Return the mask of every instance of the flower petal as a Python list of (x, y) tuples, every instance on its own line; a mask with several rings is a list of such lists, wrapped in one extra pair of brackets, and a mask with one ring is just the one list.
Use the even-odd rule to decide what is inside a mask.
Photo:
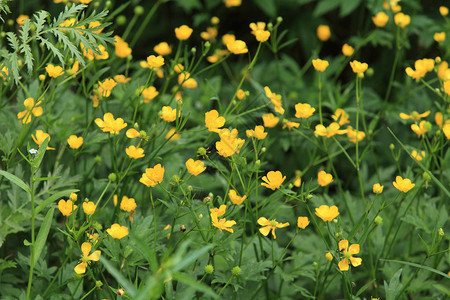
[(88, 257), (89, 255), (90, 250), (91, 252), (92, 245), (90, 243), (84, 242), (81, 246), (81, 250), (83, 254), (84, 257)]
[(362, 259), (358, 257), (350, 257), (350, 260), (353, 266), (356, 267), (360, 265), (361, 265), (362, 261)]
[(267, 227), (263, 227), (259, 229), (260, 233), (264, 235), (265, 236), (267, 236), (269, 233), (271, 229), (271, 227), (269, 226), (265, 226)]
[(258, 224), (264, 226), (268, 226), (270, 224), (269, 220), (268, 220), (264, 217), (260, 217), (257, 221)]
[(359, 244), (353, 244), (349, 247), (348, 251), (351, 255), (358, 254), (360, 252), (360, 248)]
[(346, 258), (342, 260), (338, 263), (339, 270), (340, 269), (342, 271), (347, 271), (349, 268), (349, 263), (347, 258)]
[(77, 265), (74, 269), (74, 271), (78, 274), (84, 274), (86, 271), (87, 263), (85, 262), (81, 262), (81, 263)]
[(342, 249), (347, 250), (348, 246), (348, 240), (344, 239), (344, 240), (339, 241), (339, 251), (340, 251), (344, 250)]
[(102, 251), (98, 250), (92, 253), (92, 254), (88, 256), (88, 259), (92, 261), (98, 261), (101, 254), (101, 252)]

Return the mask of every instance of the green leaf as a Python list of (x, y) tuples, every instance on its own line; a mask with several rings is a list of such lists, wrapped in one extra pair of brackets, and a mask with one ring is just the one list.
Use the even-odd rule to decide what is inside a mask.
[(54, 210), (54, 208), (51, 208), (47, 213), (42, 224), (36, 239), (35, 244), (35, 250), (34, 255), (33, 266), (37, 262), (41, 253), (46, 242), (53, 218)]
[(35, 174), (39, 168), (45, 154), (50, 138), (51, 137), (47, 137), (44, 141), (40, 146), (35, 158), (34, 159), (32, 162), (32, 174)]
[(184, 274), (176, 272), (178, 273), (172, 273), (172, 278), (175, 280), (182, 282), (188, 285), (198, 291), (202, 292), (206, 295), (207, 295), (216, 299), (218, 298), (218, 295), (208, 286)]
[(137, 291), (133, 284), (128, 281), (122, 274), (119, 270), (118, 270), (106, 259), (102, 256), (100, 256), (100, 260), (104, 265), (106, 269), (118, 282), (130, 295), (133, 299), (135, 296)]
[(355, 296), (356, 297), (357, 297), (363, 293), (368, 287), (371, 287), (369, 286), (373, 284), (372, 283), (376, 281), (375, 279), (369, 282), (359, 289)]
[(79, 191), (78, 189), (71, 189), (67, 190), (61, 191), (49, 197), (45, 200), (35, 209), (35, 213), (36, 215), (43, 209), (52, 203), (56, 200), (63, 197), (67, 197), (71, 193), (75, 193)]
[(0, 175), (2, 175), (7, 178), (7, 179), (21, 188), (25, 191), (30, 194), (30, 190), (28, 186), (20, 179), (16, 176), (8, 172), (1, 170), (0, 171)]
[(151, 247), (147, 246), (141, 238), (134, 234), (130, 234), (130, 239), (135, 243), (130, 243), (131, 246), (139, 251), (145, 258), (149, 264), (151, 269), (152, 273), (155, 273), (158, 269), (158, 264), (155, 251)]
[(341, 0), (340, 11), (340, 17), (344, 17), (348, 15), (354, 11), (359, 5), (361, 1), (362, 0)]
[(272, 18), (276, 18), (277, 16), (277, 8), (274, 0), (258, 0), (254, 1), (254, 4), (260, 8), (264, 13)]
[(336, 8), (340, 5), (340, 1), (334, 0), (322, 0), (316, 7), (313, 13), (314, 16), (317, 17), (321, 16), (326, 13)]
[(392, 260), (380, 259), (384, 261), (398, 263), (407, 265), (411, 266), (425, 270), (435, 273), (444, 277), (448, 279), (450, 279), (450, 277), (449, 275), (442, 272), (433, 268), (426, 266), (410, 262), (405, 261), (393, 260)]
[(386, 296), (386, 300), (395, 300), (398, 294), (401, 290), (402, 286), (400, 283), (400, 276), (402, 272), (402, 269), (399, 269), (390, 280), (389, 285), (385, 280), (384, 283), (385, 290)]

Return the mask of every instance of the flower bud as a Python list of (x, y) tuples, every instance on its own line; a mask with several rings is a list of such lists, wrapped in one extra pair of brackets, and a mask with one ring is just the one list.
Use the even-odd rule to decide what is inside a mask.
[(2, 38), (6, 37), (6, 33), (2, 31), (0, 34), (1, 39)]
[(102, 160), (101, 156), (97, 155), (94, 159), (94, 161), (98, 164), (100, 164)]
[(125, 294), (124, 290), (121, 288), (120, 287), (117, 291), (117, 295), (122, 296)]
[(8, 25), (10, 26), (14, 25), (14, 20), (10, 19), (8, 19), (7, 22)]
[(97, 282), (96, 280), (96, 286), (97, 288), (101, 288), (103, 284), (102, 282), (98, 280)]
[(197, 149), (197, 155), (200, 156), (205, 156), (206, 154), (206, 149), (202, 147), (201, 147)]
[(103, 231), (103, 226), (99, 223), (95, 221), (94, 221), (92, 225), (93, 227), (94, 228), (101, 231), (102, 229)]
[(381, 225), (383, 221), (382, 217), (380, 216), (376, 216), (376, 219), (375, 217), (374, 221), (376, 225)]
[(241, 268), (239, 266), (235, 266), (232, 270), (232, 275), (237, 276), (239, 276), (241, 273)]
[(262, 163), (261, 162), (259, 159), (255, 161), (255, 165), (258, 166)]
[(422, 176), (423, 176), (423, 179), (428, 181), (429, 179), (430, 181), (431, 177), (427, 172), (424, 172)]
[(144, 12), (144, 8), (141, 6), (139, 5), (135, 7), (134, 12), (136, 15), (142, 15)]
[(127, 20), (126, 16), (122, 15), (119, 15), (116, 19), (116, 24), (120, 26), (123, 25), (125, 25), (127, 21)]
[(314, 268), (317, 268), (318, 267), (318, 263), (314, 261), (312, 264)]
[(325, 256), (328, 261), (332, 261), (333, 259), (333, 257), (331, 253), (329, 251), (328, 254), (327, 252)]
[(263, 153), (264, 153), (268, 150), (267, 149), (266, 147), (262, 147), (260, 152)]
[(438, 55), (435, 59), (435, 63), (440, 64), (442, 60), (441, 59)]
[(147, 137), (147, 135), (146, 131), (142, 130), (139, 132), (141, 138), (143, 138)]
[(42, 81), (43, 81), (47, 78), (46, 77), (44, 74), (40, 74), (39, 76), (39, 80)]
[(391, 143), (389, 146), (389, 148), (391, 151), (395, 149), (395, 145)]
[(173, 174), (170, 184), (174, 186), (177, 186), (178, 184), (181, 180), (180, 176), (177, 174), (175, 174), (174, 176)]
[(109, 181), (112, 181), (113, 182), (117, 180), (117, 175), (114, 173), (110, 173), (108, 177)]
[(293, 184), (291, 183), (288, 184), (288, 189), (292, 189), (293, 188)]
[(439, 236), (442, 237), (446, 234), (445, 233), (443, 229), (441, 228), (439, 228), (438, 233)]
[(193, 188), (190, 184), (188, 187), (187, 185), (187, 191), (190, 192), (194, 189)]
[(282, 21), (283, 23), (283, 18), (280, 16), (278, 16), (276, 20), (277, 21), (277, 25), (281, 23)]
[(432, 124), (431, 123), (427, 121), (425, 124), (424, 128), (428, 131), (430, 131), (432, 128)]
[(210, 274), (212, 274), (214, 271), (214, 267), (211, 265), (206, 265), (204, 269), (205, 273)]
[(195, 54), (197, 50), (196, 47), (192, 47), (191, 49), (191, 53), (194, 54)]
[(187, 231), (186, 230), (186, 229), (185, 225), (181, 225), (180, 227), (180, 231), (183, 232)]
[(203, 218), (203, 214), (199, 214), (198, 217), (199, 221), (200, 220)]
[(374, 69), (370, 67), (366, 70), (365, 74), (370, 77), (374, 75)]

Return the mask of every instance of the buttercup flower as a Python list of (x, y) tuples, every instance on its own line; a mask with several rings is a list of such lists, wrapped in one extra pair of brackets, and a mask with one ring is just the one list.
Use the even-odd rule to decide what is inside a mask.
[(51, 64), (48, 64), (45, 69), (50, 77), (56, 78), (64, 74), (63, 68), (60, 66), (55, 66)]
[(236, 40), (235, 35), (231, 34), (226, 34), (222, 36), (222, 41), (225, 46), (229, 43), (234, 42)]
[(272, 93), (272, 92), (268, 86), (265, 86), (264, 89), (267, 98), (268, 97), (271, 101), (275, 108), (275, 111), (280, 114), (284, 114), (284, 110), (282, 106), (281, 95), (274, 93)]
[(406, 178), (404, 179), (400, 176), (396, 176), (396, 181), (393, 182), (394, 187), (398, 189), (399, 191), (407, 193), (408, 191), (412, 189), (415, 185), (414, 183), (411, 183), (411, 180)]
[(228, 157), (239, 151), (243, 144), (244, 144), (245, 140), (238, 138), (237, 139), (238, 132), (235, 128), (230, 131), (229, 129), (223, 129), (219, 131), (219, 133), (220, 141), (216, 142), (216, 148), (218, 152), (218, 154), (224, 157)]
[(67, 140), (68, 143), (70, 148), (75, 149), (77, 149), (81, 147), (83, 143), (83, 137), (78, 137), (75, 135), (71, 135)]
[(384, 186), (383, 186), (379, 183), (375, 183), (373, 186), (373, 193), (377, 194), (381, 194), (383, 191)]
[(403, 28), (410, 24), (410, 16), (402, 13), (401, 12), (394, 15), (394, 21), (396, 25), (402, 28)]
[(295, 122), (291, 121), (289, 121), (286, 119), (283, 120), (283, 125), (282, 129), (288, 128), (290, 130), (293, 128), (298, 128), (300, 124), (300, 123)]
[(164, 58), (161, 56), (159, 56), (151, 55), (147, 57), (147, 63), (150, 68), (158, 68), (164, 65)]
[(170, 141), (180, 139), (181, 135), (178, 133), (176, 133), (176, 128), (171, 128), (167, 133), (165, 137), (165, 139), (168, 139)]
[(328, 261), (332, 261), (333, 259), (333, 255), (329, 252), (327, 252), (325, 256)]
[(91, 254), (89, 254), (93, 246), (89, 243), (85, 242), (81, 245), (82, 256), (81, 254), (81, 263), (76, 266), (75, 265), (74, 271), (78, 274), (84, 274), (86, 271), (87, 266), (90, 261), (98, 261), (102, 251), (98, 250), (95, 251)]
[(400, 118), (405, 120), (410, 119), (417, 121), (428, 116), (431, 112), (432, 111), (427, 111), (421, 114), (415, 111), (412, 112), (412, 113), (408, 115), (409, 114), (401, 113), (399, 114)]
[(178, 40), (187, 40), (191, 35), (193, 31), (194, 30), (186, 25), (182, 25), (182, 26), (175, 28), (175, 34)]
[(144, 102), (147, 103), (151, 100), (155, 98), (159, 93), (154, 86), (149, 86), (151, 87), (144, 88), (142, 91), (142, 95), (144, 98)]
[(442, 129), (443, 132), (447, 139), (450, 139), (450, 123), (448, 123), (446, 122)]
[(308, 226), (310, 222), (308, 218), (306, 217), (298, 217), (297, 224), (298, 227), (302, 229), (304, 229)]
[(438, 32), (434, 34), (433, 37), (434, 40), (439, 43), (445, 41), (446, 36), (445, 32)]
[(248, 26), (252, 29), (251, 33), (255, 36), (257, 41), (262, 42), (264, 42), (268, 40), (270, 36), (270, 32), (265, 30), (265, 28), (266, 24), (263, 22), (259, 22), (255, 23), (252, 23)]
[(153, 49), (158, 55), (163, 56), (171, 54), (172, 50), (172, 47), (167, 44), (169, 43), (165, 42), (160, 42), (162, 43), (157, 44)]
[(217, 36), (218, 32), (217, 28), (213, 27), (207, 27), (206, 31), (200, 33), (201, 38), (208, 41), (212, 41), (215, 40), (216, 36)]
[(429, 59), (423, 58), (425, 59), (420, 59), (415, 61), (415, 69), (414, 71), (411, 67), (407, 67), (405, 70), (406, 74), (412, 78), (417, 80), (425, 76), (427, 72), (433, 71), (435, 63), (433, 59)]
[(260, 217), (257, 221), (258, 224), (265, 227), (263, 227), (259, 229), (260, 233), (266, 236), (272, 231), (272, 236), (273, 234), (274, 239), (276, 239), (275, 229), (277, 228), (281, 228), (286, 227), (290, 225), (288, 222), (284, 223), (280, 223), (275, 220), (269, 220), (263, 217)]
[(208, 210), (212, 213), (215, 213), (216, 215), (216, 216), (220, 217), (224, 215), (227, 209), (227, 206), (224, 204), (222, 204), (222, 205), (218, 207), (220, 208), (215, 207)]
[(329, 62), (325, 60), (319, 59), (313, 59), (312, 62), (313, 66), (316, 70), (320, 72), (324, 72), (327, 68), (329, 66)]
[(42, 101), (35, 103), (34, 99), (30, 97), (26, 99), (23, 103), (26, 108), (26, 110), (19, 112), (17, 115), (18, 120), (22, 120), (22, 124), (27, 124), (31, 122), (31, 115), (33, 115), (37, 117), (41, 116), (43, 114), (43, 110), (42, 107), (38, 107), (41, 103)]
[(20, 25), (24, 25), (25, 21), (25, 20), (29, 19), (29, 16), (27, 15), (19, 15), (19, 16), (16, 20), (16, 22)]
[(329, 138), (337, 134), (343, 134), (347, 133), (347, 130), (341, 130), (339, 129), (340, 127), (338, 123), (334, 122), (327, 127), (321, 124), (316, 125), (314, 133), (320, 136), (324, 136), (328, 138)]
[(344, 56), (349, 56), (353, 55), (354, 51), (354, 48), (351, 46), (347, 44), (344, 44), (342, 47), (342, 52)]
[(331, 34), (330, 27), (326, 25), (319, 25), (317, 28), (316, 32), (319, 39), (319, 40), (323, 41), (323, 42), (328, 40), (330, 38)]
[(190, 73), (187, 72), (183, 72), (179, 74), (178, 79), (178, 83), (187, 88), (196, 88), (198, 85), (195, 79), (190, 77)]
[(444, 6), (440, 6), (439, 9), (440, 14), (443, 16), (447, 16), (449, 12), (449, 9), (448, 8)]
[(169, 106), (163, 106), (161, 112), (161, 116), (160, 118), (168, 122), (172, 122), (176, 120), (176, 117), (177, 109), (173, 109)]
[(103, 117), (103, 120), (99, 118), (96, 119), (95, 122), (102, 130), (104, 132), (108, 132), (112, 134), (119, 134), (120, 130), (121, 130), (127, 126), (127, 123), (124, 123), (124, 120), (121, 118), (114, 119), (114, 116), (110, 113), (105, 113)]
[(315, 209), (315, 214), (324, 221), (328, 221), (330, 222), (334, 220), (339, 214), (338, 207), (336, 206), (332, 206), (330, 207), (326, 205), (321, 205), (320, 207)]
[(311, 105), (306, 103), (299, 103), (295, 105), (296, 114), (295, 115), (296, 118), (308, 118), (313, 115), (314, 111), (315, 113), (315, 108), (311, 107)]
[(332, 119), (337, 122), (340, 126), (344, 125), (351, 122), (349, 120), (349, 116), (343, 109), (339, 108), (338, 108), (332, 116)]
[(117, 85), (117, 84), (114, 79), (107, 79), (103, 82), (98, 81), (99, 86), (98, 91), (102, 97), (109, 97), (111, 94), (112, 89)]
[(233, 220), (229, 220), (228, 222), (225, 218), (218, 220), (218, 216), (216, 212), (211, 212), (210, 217), (211, 215), (212, 225), (214, 226), (220, 230), (222, 232), (223, 229), (232, 233), (234, 232), (232, 228), (230, 228), (236, 224), (237, 223)]
[(269, 133), (265, 132), (264, 131), (264, 126), (259, 125), (254, 127), (256, 128), (253, 130), (246, 130), (246, 133), (247, 137), (254, 137), (260, 140), (264, 139), (267, 135)]
[(279, 188), (286, 178), (286, 176), (283, 176), (281, 172), (279, 171), (269, 171), (267, 174), (267, 176), (263, 176), (262, 179), (264, 182), (261, 183), (261, 185), (271, 189), (274, 190), (278, 188)]
[(241, 40), (236, 40), (230, 42), (226, 45), (228, 50), (232, 53), (237, 55), (240, 54), (244, 54), (248, 52), (248, 50), (245, 42)]
[(137, 205), (134, 198), (128, 198), (127, 196), (123, 196), (120, 205), (120, 209), (124, 211), (130, 212), (134, 211), (137, 207)]
[(243, 0), (224, 0), (225, 5), (227, 8), (240, 6), (242, 1)]
[(353, 266), (354, 267), (361, 265), (362, 259), (360, 258), (355, 257), (351, 256), (360, 252), (360, 248), (359, 244), (352, 244), (349, 248), (349, 244), (348, 240), (343, 240), (339, 241), (339, 250), (343, 256), (341, 257), (343, 258), (338, 264), (339, 269), (342, 271), (347, 271), (349, 268), (349, 260)]
[(357, 130), (352, 128), (352, 126), (348, 126), (347, 129), (347, 137), (348, 137), (350, 142), (354, 143), (361, 141), (365, 138), (365, 133), (362, 131), (357, 131)]
[(228, 195), (230, 199), (233, 204), (238, 205), (242, 204), (247, 197), (246, 195), (242, 196), (242, 197), (237, 195), (237, 192), (235, 190), (231, 189), (228, 194)]
[(141, 176), (140, 182), (144, 184), (148, 187), (153, 187), (162, 182), (164, 175), (164, 171), (165, 171), (164, 167), (161, 166), (161, 164), (157, 164), (152, 168), (147, 168), (145, 173), (143, 173), (142, 178)]
[(83, 210), (87, 215), (91, 215), (95, 212), (96, 208), (96, 206), (94, 202), (90, 201), (88, 202), (83, 202)]
[(420, 122), (419, 125), (415, 124), (413, 124), (412, 123), (411, 128), (419, 137), (424, 135), (428, 130), (426, 127), (427, 121), (424, 120)]
[(66, 216), (70, 216), (72, 213), (77, 207), (77, 205), (74, 205), (71, 199), (66, 201), (61, 199), (58, 203), (58, 208), (63, 215)]
[(119, 225), (118, 223), (115, 223), (111, 225), (111, 227), (106, 230), (108, 234), (112, 237), (116, 239), (121, 239), (129, 234), (128, 228), (124, 226)]
[(264, 127), (268, 128), (272, 128), (276, 126), (279, 122), (279, 118), (274, 116), (272, 113), (269, 113), (262, 116)]
[(387, 23), (389, 19), (389, 16), (384, 12), (379, 12), (374, 16), (373, 15), (372, 20), (375, 25), (375, 26), (380, 27), (384, 27)]
[[(38, 144), (40, 148), (41, 144), (46, 140), (47, 136), (50, 142), (50, 138), (51, 139), (49, 134), (44, 132), (41, 130), (36, 130), (35, 135), (32, 134), (32, 137), (36, 144)], [(46, 150), (55, 150), (55, 148), (52, 148), (47, 146)]]
[(425, 151), (421, 151), (420, 155), (416, 150), (413, 150), (411, 153), (411, 157), (412, 157), (418, 161), (422, 161), (425, 156)]
[(366, 63), (362, 63), (358, 61), (354, 60), (351, 63), (350, 61), (350, 65), (354, 73), (358, 74), (358, 77), (362, 78), (363, 76), (364, 78), (364, 73), (367, 69), (368, 68), (368, 64)]
[(136, 147), (132, 145), (127, 148), (126, 149), (126, 153), (130, 158), (137, 159), (141, 158), (145, 156), (143, 148)]
[(226, 121), (224, 117), (219, 117), (219, 113), (215, 110), (211, 110), (211, 111), (205, 113), (205, 124), (209, 131), (218, 133), (219, 132), (221, 127), (224, 126), (225, 122)]
[(318, 182), (321, 187), (325, 186), (329, 184), (333, 181), (333, 177), (332, 174), (327, 173), (323, 170), (318, 173)]
[(188, 171), (191, 175), (196, 176), (202, 173), (206, 168), (201, 160), (197, 160), (195, 161), (191, 158), (185, 163)]
[(132, 52), (132, 49), (130, 48), (128, 43), (123, 40), (120, 36), (115, 36), (115, 55), (121, 58), (125, 58), (129, 56)]
[(133, 128), (131, 128), (126, 131), (126, 136), (129, 138), (133, 138), (140, 137), (140, 133), (135, 129)]

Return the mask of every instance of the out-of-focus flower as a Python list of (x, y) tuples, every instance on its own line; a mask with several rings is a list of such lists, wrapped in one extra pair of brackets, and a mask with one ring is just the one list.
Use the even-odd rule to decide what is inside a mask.
[(354, 52), (354, 48), (351, 46), (347, 44), (344, 44), (342, 47), (342, 52), (344, 56), (352, 56)]
[(206, 168), (201, 160), (197, 160), (195, 161), (191, 158), (185, 163), (188, 171), (191, 175), (196, 176), (202, 173)]
[(313, 59), (312, 62), (313, 66), (316, 70), (320, 72), (324, 72), (327, 68), (329, 66), (329, 62), (325, 60), (319, 59)]
[(191, 35), (193, 31), (194, 30), (186, 25), (182, 25), (182, 26), (175, 28), (175, 34), (178, 40), (187, 40)]
[(318, 176), (318, 181), (319, 185), (323, 187), (328, 185), (329, 184), (333, 181), (333, 177), (332, 174), (327, 173), (323, 170), (319, 172), (317, 176)]
[(83, 137), (78, 137), (75, 135), (71, 135), (67, 140), (68, 143), (70, 148), (75, 149), (77, 149), (81, 147), (83, 143)]
[(384, 12), (379, 12), (374, 16), (373, 15), (372, 20), (375, 25), (375, 26), (380, 27), (384, 27), (387, 23), (389, 19), (389, 16)]
[(241, 205), (247, 197), (246, 195), (242, 196), (242, 197), (237, 195), (237, 192), (235, 190), (231, 189), (228, 194), (229, 197), (232, 203), (236, 205)]
[(402, 28), (403, 28), (410, 24), (410, 16), (400, 12), (394, 15), (394, 21), (396, 25)]
[(327, 25), (319, 25), (316, 30), (317, 36), (319, 39), (319, 40), (323, 41), (323, 42), (328, 40), (331, 36), (331, 34), (330, 27)]
[(271, 113), (267, 113), (269, 114), (264, 114), (262, 117), (264, 125), (264, 127), (268, 128), (272, 128), (276, 126), (279, 122), (279, 118), (275, 116)]
[(247, 46), (245, 42), (241, 40), (233, 40), (235, 41), (231, 41), (226, 44), (228, 50), (232, 53), (237, 55), (242, 54), (244, 54), (248, 52)]
[(161, 42), (155, 46), (154, 47), (153, 49), (158, 55), (163, 56), (168, 55), (172, 53), (172, 47), (167, 44), (169, 43), (165, 42)]

